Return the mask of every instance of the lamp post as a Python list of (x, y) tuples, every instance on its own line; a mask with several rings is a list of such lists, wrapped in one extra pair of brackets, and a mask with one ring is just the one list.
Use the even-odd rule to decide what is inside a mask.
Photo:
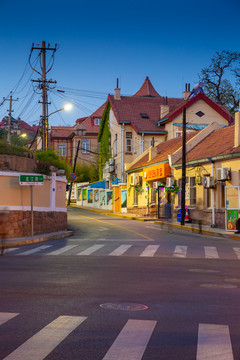
[[(48, 148), (48, 118), (52, 115), (58, 112), (63, 111), (63, 110), (68, 111), (72, 109), (72, 104), (66, 104), (64, 107), (49, 114), (44, 118), (45, 117), (41, 116), (42, 122), (42, 149), (45, 150)], [(45, 122), (45, 126), (44, 124)]]
[[(86, 131), (86, 130), (83, 125), (79, 124), (77, 124), (75, 128), (75, 132), (77, 136), (81, 137), (85, 135)], [(80, 144), (80, 140), (79, 138), (77, 148), (74, 160), (73, 171), (74, 174), (75, 172), (75, 171), (78, 155)], [(72, 186), (73, 182), (71, 179), (70, 185), (68, 201), (68, 207), (70, 204), (71, 200)]]

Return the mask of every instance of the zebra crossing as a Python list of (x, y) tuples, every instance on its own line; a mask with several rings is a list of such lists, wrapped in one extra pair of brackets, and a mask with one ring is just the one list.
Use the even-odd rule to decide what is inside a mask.
[(10, 248), (5, 250), (5, 254), (9, 256), (33, 256), (31, 255), (52, 256), (66, 255), (87, 256), (93, 255), (96, 256), (109, 256), (113, 257), (128, 256), (134, 256), (143, 258), (146, 257), (158, 257), (165, 256), (163, 257), (183, 258), (216, 259), (222, 259), (240, 260), (240, 247), (231, 247), (231, 246), (223, 248), (222, 247), (194, 245), (187, 246), (185, 245), (158, 245), (128, 244), (120, 245), (105, 243), (91, 245), (85, 244), (67, 244), (61, 247), (56, 243), (52, 244), (40, 245), (32, 247), (26, 251), (24, 248)]
[[(43, 360), (54, 350), (61, 344), (61, 351), (64, 351), (64, 340), (80, 327), (83, 335), (78, 337), (79, 347), (78, 359), (81, 359), (81, 341), (86, 341), (86, 334), (90, 334), (89, 339), (88, 346), (91, 347), (91, 341), (94, 341), (94, 333), (96, 333), (95, 327), (91, 320), (85, 328), (84, 326), (88, 321), (88, 317), (84, 316), (72, 316), (60, 315), (37, 332), (31, 335), (26, 341), (21, 344), (10, 353), (5, 356), (3, 360)], [(103, 358), (96, 358), (96, 360), (124, 360), (128, 359), (135, 360), (141, 360), (146, 350), (151, 351), (151, 346), (158, 353), (160, 349), (156, 349), (155, 341), (150, 341), (155, 331), (157, 337), (161, 336), (161, 321), (153, 320), (127, 319), (124, 324), (119, 325), (116, 333), (116, 337), (109, 342), (105, 349)], [(234, 360), (233, 353), (233, 347), (232, 345), (229, 326), (224, 324), (213, 324), (199, 323), (198, 327), (194, 326), (195, 331), (197, 331), (196, 344), (194, 344), (194, 349), (188, 350), (195, 353), (190, 357), (199, 360)], [(0, 312), (0, 326), (15, 319), (21, 313), (8, 313)], [(188, 342), (186, 337), (186, 344), (182, 346), (187, 346)], [(14, 337), (9, 340), (14, 342)], [(91, 326), (94, 327), (91, 332)], [(66, 355), (68, 348), (66, 346)], [(0, 357), (1, 355), (1, 347), (0, 349)], [(175, 343), (171, 345), (174, 347)]]

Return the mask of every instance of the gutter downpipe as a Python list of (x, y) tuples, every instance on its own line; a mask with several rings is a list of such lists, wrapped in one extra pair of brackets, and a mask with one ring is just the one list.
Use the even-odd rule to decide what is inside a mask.
[(142, 137), (141, 141), (142, 145), (142, 154), (144, 151), (144, 133), (142, 133)]
[[(211, 226), (212, 228), (216, 227), (215, 220), (215, 190), (213, 187), (212, 192), (212, 222)], [(212, 165), (212, 177), (215, 178), (214, 176), (215, 170), (215, 164), (211, 157), (209, 160), (211, 161)]]
[(124, 123), (121, 128), (121, 143), (122, 141), (121, 148), (121, 178), (123, 184), (124, 181), (124, 132), (125, 130)]

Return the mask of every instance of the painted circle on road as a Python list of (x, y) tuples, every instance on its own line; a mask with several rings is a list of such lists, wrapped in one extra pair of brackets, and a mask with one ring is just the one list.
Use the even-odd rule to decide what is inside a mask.
[(148, 306), (142, 304), (134, 303), (104, 303), (106, 304), (101, 304), (100, 307), (105, 309), (112, 310), (129, 311), (140, 311), (148, 309)]

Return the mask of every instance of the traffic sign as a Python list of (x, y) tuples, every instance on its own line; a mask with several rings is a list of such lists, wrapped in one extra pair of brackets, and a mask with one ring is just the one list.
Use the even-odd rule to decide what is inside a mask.
[(40, 175), (31, 174), (27, 175), (20, 175), (19, 178), (19, 184), (22, 185), (43, 185), (43, 175)]
[(75, 181), (77, 179), (77, 175), (73, 173), (70, 174), (70, 179), (71, 181)]

